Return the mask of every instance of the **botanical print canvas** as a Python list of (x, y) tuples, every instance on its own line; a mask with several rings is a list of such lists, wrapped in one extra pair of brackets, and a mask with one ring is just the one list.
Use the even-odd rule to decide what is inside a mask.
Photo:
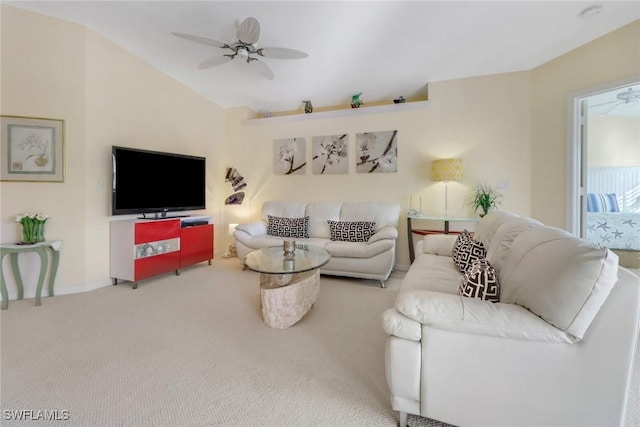
[(397, 172), (397, 130), (391, 131), (359, 133), (356, 136), (356, 150), (357, 164), (356, 169), (358, 173), (380, 173)]
[(12, 116), (1, 116), (1, 135), (2, 143), (0, 156), (5, 159), (2, 163), (0, 174), (1, 180), (32, 181), (48, 181), (59, 182), (63, 181), (63, 120)]
[(344, 174), (348, 173), (348, 141), (349, 139), (347, 134), (339, 135), (321, 136), (313, 137), (312, 142), (313, 157), (312, 160), (312, 170), (314, 174)]
[(286, 139), (282, 139), (274, 140), (274, 173), (278, 175), (301, 174), (306, 174), (306, 161), (305, 138), (288, 138)]

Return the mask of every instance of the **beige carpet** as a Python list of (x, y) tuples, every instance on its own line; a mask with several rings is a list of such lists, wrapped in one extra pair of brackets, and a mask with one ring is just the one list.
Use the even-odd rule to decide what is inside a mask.
[[(34, 300), (12, 301), (1, 315), (1, 425), (6, 426), (20, 425), (125, 426), (395, 426), (398, 414), (391, 410), (384, 375), (384, 334), (381, 329), (380, 314), (393, 303), (401, 278), (392, 278), (384, 291), (373, 281), (323, 277), (317, 306), (299, 323), (288, 330), (274, 330), (263, 325), (259, 309), (258, 274), (242, 270), (237, 259), (229, 259), (185, 269), (179, 277), (168, 275), (142, 282), (136, 291), (126, 283), (81, 294), (44, 298), (42, 307), (34, 307)], [(7, 420), (6, 410), (58, 411), (58, 415), (68, 414), (69, 421), (20, 422)], [(635, 403), (627, 425), (640, 425), (637, 372)], [(411, 415), (409, 425), (440, 427), (444, 424)]]

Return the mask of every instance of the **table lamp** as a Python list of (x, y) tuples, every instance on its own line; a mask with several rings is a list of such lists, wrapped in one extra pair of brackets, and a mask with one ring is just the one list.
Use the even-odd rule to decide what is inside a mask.
[(463, 170), (462, 159), (437, 159), (431, 162), (431, 180), (436, 182), (441, 181), (445, 183), (445, 218), (448, 218), (448, 201), (447, 186), (450, 181), (460, 181), (463, 177)]

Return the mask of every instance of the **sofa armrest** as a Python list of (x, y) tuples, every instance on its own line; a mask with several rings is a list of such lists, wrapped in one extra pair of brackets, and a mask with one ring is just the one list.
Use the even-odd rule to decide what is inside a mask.
[(429, 234), (424, 237), (422, 245), (423, 252), (429, 254), (448, 256), (451, 256), (455, 242), (458, 236), (454, 234)]
[(372, 243), (381, 240), (390, 239), (394, 239), (394, 240), (398, 238), (398, 231), (396, 227), (386, 226), (388, 227), (383, 227), (375, 233), (369, 238), (368, 243)]
[(577, 338), (556, 328), (526, 309), (514, 304), (494, 303), (478, 299), (431, 291), (409, 291), (398, 296), (395, 306), (396, 310), (405, 316), (426, 326), (450, 331), (532, 341), (563, 343), (572, 343), (578, 341)]
[(387, 334), (413, 341), (420, 341), (422, 336), (422, 324), (416, 321), (408, 318), (400, 313), (395, 308), (391, 308), (384, 311), (382, 317), (383, 329)]
[[(267, 234), (267, 223), (260, 221), (258, 222), (254, 222), (241, 224), (236, 227), (236, 231), (241, 231), (246, 233), (250, 235), (250, 236), (265, 235)], [(235, 237), (235, 231), (234, 234)]]

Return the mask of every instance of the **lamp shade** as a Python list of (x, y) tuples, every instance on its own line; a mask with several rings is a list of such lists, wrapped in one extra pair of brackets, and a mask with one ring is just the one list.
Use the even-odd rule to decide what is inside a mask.
[(463, 170), (462, 159), (438, 159), (431, 162), (431, 181), (460, 181), (463, 177)]

